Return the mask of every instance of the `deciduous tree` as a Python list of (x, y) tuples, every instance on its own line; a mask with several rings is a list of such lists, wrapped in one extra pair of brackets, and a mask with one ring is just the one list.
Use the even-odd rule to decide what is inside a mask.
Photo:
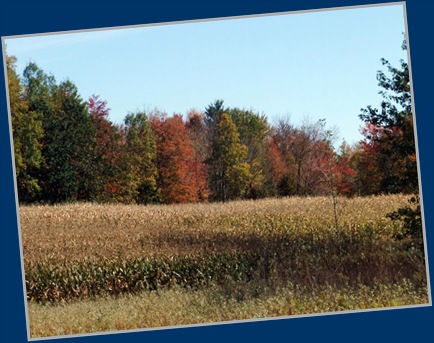
[(95, 173), (93, 177), (94, 181), (96, 197), (97, 201), (111, 201), (115, 195), (117, 190), (116, 183), (119, 170), (118, 161), (121, 153), (120, 134), (117, 127), (108, 119), (110, 109), (107, 106), (107, 101), (100, 100), (99, 96), (93, 95), (88, 100), (87, 104), (95, 136), (94, 154), (92, 163)]
[(210, 155), (210, 143), (208, 139), (208, 129), (204, 121), (204, 115), (196, 110), (192, 110), (188, 113), (188, 117), (186, 122), (186, 126), (188, 130), (191, 143), (194, 150), (193, 172), (196, 185), (199, 191), (198, 200), (201, 201), (207, 201), (209, 196), (209, 190), (207, 184), (208, 172), (207, 167), (205, 162)]
[(265, 154), (266, 150), (266, 141), (265, 139), (269, 130), (269, 125), (266, 116), (256, 113), (252, 110), (248, 110), (236, 108), (230, 108), (228, 113), (236, 126), (240, 136), (240, 143), (248, 148), (245, 161), (249, 166), (250, 174), (251, 175), (246, 193), (246, 198), (255, 198), (263, 196), (264, 168), (266, 168)]
[(226, 201), (239, 198), (243, 196), (245, 192), (251, 177), (248, 164), (244, 162), (247, 152), (247, 148), (240, 143), (239, 134), (236, 127), (231, 118), (228, 114), (223, 113), (220, 118), (216, 128), (214, 139), (212, 142), (212, 151), (211, 156), (208, 162), (210, 166), (210, 187), (212, 191), (212, 196), (215, 201)]
[(42, 152), (42, 140), (43, 136), (42, 119), (42, 113), (29, 110), (28, 101), (24, 98), (23, 89), (20, 79), (16, 72), (15, 67), (16, 58), (11, 56), (6, 57), (9, 98), (14, 146), (15, 165), (18, 193), (20, 202), (29, 202), (33, 201), (40, 190), (40, 183), (38, 179), (38, 171), (43, 161)]
[(116, 186), (118, 190), (116, 197), (117, 202), (129, 203), (150, 204), (159, 202), (160, 198), (157, 188), (157, 179), (158, 173), (156, 164), (157, 154), (157, 148), (153, 131), (146, 113), (142, 112), (128, 114), (125, 118), (123, 130), (124, 140), (122, 147), (122, 155), (118, 162), (118, 164), (121, 169), (118, 182)]
[[(379, 191), (389, 193), (404, 192), (409, 193), (418, 192), (418, 183), (414, 131), (411, 101), (411, 94), (408, 64), (401, 59), (399, 68), (394, 67), (386, 60), (382, 58), (382, 63), (387, 69), (389, 76), (383, 71), (377, 72), (377, 79), (382, 90), (380, 94), (384, 97), (379, 109), (369, 106), (361, 111), (360, 118), (365, 122), (363, 150), (375, 150), (375, 159), (381, 178)], [(406, 49), (405, 41), (402, 49)]]
[(156, 137), (157, 151), (158, 187), (160, 191), (162, 203), (182, 203), (195, 202), (199, 201), (200, 190), (204, 187), (197, 178), (196, 168), (195, 164), (197, 161), (188, 130), (183, 120), (181, 115), (176, 114), (171, 117), (167, 117), (163, 115), (151, 117), (151, 125)]

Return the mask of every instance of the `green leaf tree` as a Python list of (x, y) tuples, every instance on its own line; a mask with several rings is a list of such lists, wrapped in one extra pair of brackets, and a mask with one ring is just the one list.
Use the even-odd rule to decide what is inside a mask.
[(157, 152), (157, 148), (154, 134), (147, 116), (144, 112), (130, 113), (125, 117), (124, 138), (124, 143), (122, 149), (122, 155), (119, 160), (120, 176), (119, 182), (117, 186), (119, 190), (117, 200), (124, 203), (132, 203), (147, 204), (158, 203), (160, 199), (157, 189), (157, 179), (158, 173), (156, 165)]
[(261, 197), (264, 193), (263, 187), (264, 171), (267, 162), (265, 157), (266, 149), (266, 138), (269, 131), (269, 125), (266, 116), (253, 112), (255, 111), (236, 108), (230, 108), (228, 113), (236, 126), (240, 136), (240, 144), (247, 146), (247, 151), (245, 161), (249, 166), (250, 173), (250, 177), (247, 190), (245, 196), (248, 198), (254, 198)]
[(220, 116), (212, 143), (212, 148), (211, 157), (208, 162), (210, 166), (210, 188), (212, 192), (213, 200), (225, 202), (226, 201), (239, 198), (243, 196), (248, 185), (251, 175), (248, 164), (244, 162), (247, 154), (247, 147), (241, 144), (237, 128), (228, 114), (224, 113)]
[(7, 74), (11, 116), (14, 147), (15, 164), (19, 202), (29, 202), (33, 201), (40, 190), (40, 184), (38, 178), (38, 170), (43, 162), (42, 151), (42, 143), (43, 131), (41, 119), (43, 115), (39, 112), (29, 110), (28, 102), (23, 95), (24, 90), (19, 77), (16, 72), (15, 66), (16, 58), (11, 56), (6, 56), (7, 68)]
[[(387, 69), (387, 73), (379, 70), (377, 77), (379, 85), (383, 90), (379, 93), (384, 97), (379, 109), (368, 106), (359, 116), (366, 124), (364, 131), (365, 138), (362, 147), (372, 151), (381, 176), (379, 192), (394, 193), (400, 192), (413, 193), (418, 191), (418, 181), (413, 119), (412, 112), (410, 82), (408, 64), (401, 59), (399, 68), (394, 67), (386, 60), (382, 58), (382, 63)], [(403, 48), (405, 51), (406, 47), (404, 40)]]

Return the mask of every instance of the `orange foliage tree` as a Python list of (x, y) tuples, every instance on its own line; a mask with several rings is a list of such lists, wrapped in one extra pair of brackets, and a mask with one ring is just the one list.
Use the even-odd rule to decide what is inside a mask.
[(205, 182), (199, 172), (200, 167), (196, 158), (196, 153), (191, 142), (188, 129), (185, 124), (181, 115), (177, 114), (171, 117), (156, 114), (151, 116), (150, 121), (155, 135), (157, 147), (157, 157), (158, 185), (160, 192), (162, 202), (167, 203), (181, 203), (196, 202), (200, 200), (200, 193), (204, 186)]

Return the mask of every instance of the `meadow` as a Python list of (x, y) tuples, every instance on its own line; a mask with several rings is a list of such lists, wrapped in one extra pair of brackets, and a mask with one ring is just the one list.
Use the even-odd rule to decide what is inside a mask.
[(350, 310), (403, 306), (428, 303), (425, 261), (423, 252), (411, 245), (411, 239), (396, 240), (403, 228), (403, 223), (386, 218), (386, 214), (409, 204), (407, 195), (337, 198), (337, 223), (334, 216), (332, 199), (325, 197), (294, 197), (223, 203), (154, 206), (79, 204), (48, 206), (20, 206), (20, 217), (26, 285), (31, 336), (34, 337), (215, 322)]

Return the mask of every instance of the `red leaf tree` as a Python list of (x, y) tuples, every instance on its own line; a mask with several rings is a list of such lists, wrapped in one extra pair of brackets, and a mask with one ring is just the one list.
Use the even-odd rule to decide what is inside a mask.
[(118, 188), (116, 184), (117, 162), (120, 156), (120, 136), (119, 131), (115, 125), (107, 119), (110, 110), (107, 106), (107, 102), (100, 99), (98, 95), (92, 95), (88, 100), (87, 105), (91, 120), (91, 123), (94, 129), (95, 140), (94, 155), (95, 160), (94, 163), (97, 169), (95, 177), (101, 189), (97, 197), (98, 200), (107, 201), (111, 200)]

